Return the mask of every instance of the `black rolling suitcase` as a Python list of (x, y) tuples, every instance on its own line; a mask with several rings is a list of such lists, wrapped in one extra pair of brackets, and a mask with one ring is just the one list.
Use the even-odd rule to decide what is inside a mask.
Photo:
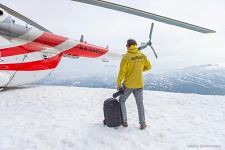
[(121, 125), (122, 123), (122, 114), (120, 104), (116, 98), (118, 96), (122, 94), (123, 92), (123, 90), (119, 90), (118, 92), (114, 93), (112, 98), (108, 98), (108, 99), (104, 101), (103, 112), (104, 110), (104, 118), (105, 118), (103, 122), (103, 123), (109, 127), (116, 127)]

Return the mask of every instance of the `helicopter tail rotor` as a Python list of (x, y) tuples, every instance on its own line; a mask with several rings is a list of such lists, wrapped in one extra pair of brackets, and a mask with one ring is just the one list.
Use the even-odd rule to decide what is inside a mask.
[(149, 46), (152, 50), (157, 60), (158, 56), (155, 50), (152, 45), (151, 38), (152, 40), (152, 36), (154, 25), (154, 23), (151, 24), (151, 25), (149, 37), (149, 41), (145, 43), (142, 43), (140, 47), (137, 49), (142, 50), (148, 47)]

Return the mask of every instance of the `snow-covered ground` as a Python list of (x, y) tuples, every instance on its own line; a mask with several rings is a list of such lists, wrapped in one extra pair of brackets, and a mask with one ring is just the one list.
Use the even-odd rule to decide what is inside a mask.
[(129, 127), (108, 128), (102, 124), (103, 116), (102, 108), (104, 100), (109, 97), (116, 90), (108, 89), (99, 89), (74, 87), (40, 86), (30, 86), (26, 87), (9, 89), (0, 93), (0, 150), (116, 150), (196, 150), (200, 149), (205, 150), (225, 150), (225, 96), (205, 96), (193, 94), (183, 94), (160, 92), (144, 91), (144, 99), (146, 111), (146, 118), (148, 126), (144, 131), (139, 129), (138, 119), (136, 105), (132, 95), (127, 101), (128, 119)]

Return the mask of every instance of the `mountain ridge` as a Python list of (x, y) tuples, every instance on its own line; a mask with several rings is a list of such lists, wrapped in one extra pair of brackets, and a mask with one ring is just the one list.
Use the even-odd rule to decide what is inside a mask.
[[(173, 71), (161, 73), (152, 73), (146, 74), (144, 78), (145, 80), (145, 90), (162, 91), (180, 93), (193, 93), (207, 95), (225, 95), (225, 66), (216, 65), (208, 64), (206, 65), (192, 66), (177, 70), (178, 71)], [(75, 74), (74, 72), (70, 72), (65, 75), (61, 75), (63, 72), (58, 73), (56, 72), (49, 77), (42, 80), (35, 84), (54, 85), (79, 86), (81, 87), (104, 88), (115, 88), (116, 82), (116, 74), (108, 74), (90, 75), (82, 76), (84, 75)]]

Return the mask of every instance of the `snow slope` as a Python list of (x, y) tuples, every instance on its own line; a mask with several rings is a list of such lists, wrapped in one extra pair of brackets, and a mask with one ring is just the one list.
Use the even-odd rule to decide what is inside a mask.
[(102, 105), (104, 100), (109, 97), (115, 91), (111, 89), (98, 89), (74, 87), (46, 86), (32, 86), (10, 89), (0, 92), (0, 150), (116, 150), (194, 150), (198, 149), (209, 150), (225, 150), (225, 96), (207, 96), (191, 94), (180, 94), (161, 92), (144, 91), (147, 124), (149, 125), (146, 130), (139, 130), (138, 120), (136, 106), (133, 95), (127, 101), (129, 127), (110, 128), (103, 126), (102, 122), (103, 118)]

